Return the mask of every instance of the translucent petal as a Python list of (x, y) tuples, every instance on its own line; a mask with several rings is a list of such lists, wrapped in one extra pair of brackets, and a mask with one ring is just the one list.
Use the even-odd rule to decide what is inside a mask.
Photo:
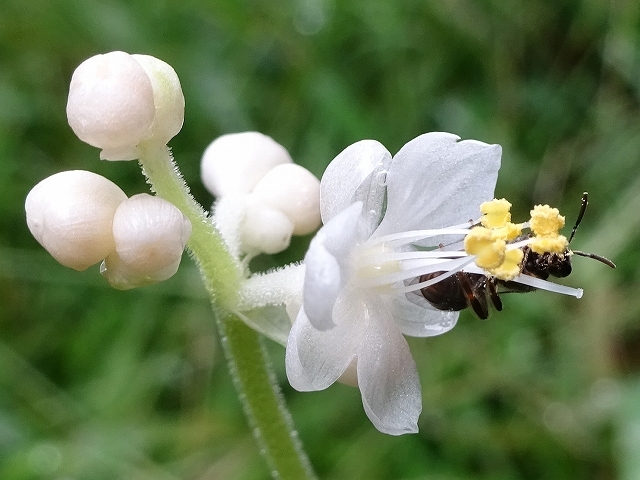
[(323, 390), (335, 382), (347, 368), (357, 353), (358, 346), (362, 341), (364, 330), (364, 323), (358, 322), (356, 318), (347, 319), (329, 331), (319, 331), (313, 327), (302, 308), (295, 321), (288, 338), (285, 361), (287, 375), (289, 382), (296, 390), (303, 391)]
[(346, 280), (347, 273), (342, 271), (347, 267), (348, 257), (352, 249), (356, 244), (356, 231), (357, 221), (361, 213), (362, 205), (359, 201), (332, 218), (318, 233), (311, 242), (305, 258), (306, 271), (305, 275), (303, 305), (310, 321), (318, 329), (325, 330), (333, 327), (334, 323), (331, 316), (332, 310), (339, 292)]
[[(492, 199), (500, 165), (501, 147), (497, 145), (490, 145), (474, 140), (456, 141), (460, 138), (450, 133), (432, 132), (420, 136), (406, 144), (394, 158), (387, 175), (387, 207), (385, 217), (373, 236), (425, 228), (440, 228), (465, 222), (479, 217), (479, 205), (483, 202)], [(435, 237), (430, 240), (430, 245), (436, 245), (444, 239)], [(451, 238), (444, 240), (450, 242)]]
[(242, 312), (236, 312), (234, 313), (253, 329), (261, 333), (272, 340), (286, 347), (288, 335), (291, 329), (291, 321), (288, 315), (284, 304), (279, 305), (267, 305)]
[(309, 312), (309, 319), (316, 329), (323, 330), (333, 328), (332, 310), (341, 288), (342, 279), (340, 266), (336, 258), (328, 252), (324, 245), (315, 238), (311, 243), (305, 258), (306, 271), (303, 290), (304, 291), (303, 304), (304, 310)]
[(384, 433), (395, 435), (418, 432), (417, 421), (422, 408), (420, 385), (415, 363), (411, 355), (407, 342), (395, 326), (385, 307), (380, 301), (380, 305), (368, 305), (370, 313), (375, 313), (375, 317), (371, 319), (358, 355), (358, 383), (361, 391), (363, 404), (366, 414), (377, 429)]
[(362, 202), (356, 202), (335, 216), (320, 229), (314, 240), (322, 243), (330, 253), (337, 257), (339, 261), (342, 265), (358, 242), (357, 229), (358, 220), (362, 212), (363, 206)]
[(434, 307), (423, 297), (414, 293), (410, 293), (406, 295), (412, 295), (416, 300), (415, 302), (409, 301), (405, 295), (395, 295), (391, 298), (392, 306), (392, 312), (396, 325), (404, 335), (415, 337), (425, 337), (436, 336), (448, 332), (456, 325), (460, 312), (439, 310)]
[[(321, 213), (324, 224), (356, 201), (363, 200), (371, 209), (375, 203), (379, 214), (383, 203), (385, 190), (382, 185), (376, 183), (378, 170), (384, 171), (391, 161), (391, 155), (383, 145), (373, 140), (364, 140), (351, 145), (341, 152), (329, 165), (322, 176), (320, 196), (321, 200)], [(374, 188), (370, 189), (372, 182)]]

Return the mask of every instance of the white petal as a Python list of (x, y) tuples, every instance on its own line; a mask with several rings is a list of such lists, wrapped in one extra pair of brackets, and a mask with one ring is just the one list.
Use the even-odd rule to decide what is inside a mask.
[(309, 312), (311, 322), (318, 330), (326, 330), (333, 327), (332, 310), (340, 290), (342, 280), (340, 266), (336, 258), (328, 252), (322, 243), (314, 239), (311, 243), (305, 258), (306, 271), (303, 290), (304, 294), (303, 301), (304, 309)]
[[(363, 140), (351, 145), (341, 152), (329, 165), (322, 176), (320, 193), (322, 218), (325, 223), (356, 201), (362, 201), (366, 204), (365, 211), (375, 209), (379, 215), (383, 205), (385, 189), (379, 180), (384, 180), (384, 173), (391, 160), (391, 155), (383, 145), (373, 140)], [(382, 179), (377, 175), (382, 174)]]
[[(456, 141), (460, 138), (450, 133), (431, 132), (420, 136), (406, 144), (394, 158), (387, 176), (388, 200), (386, 214), (374, 236), (425, 228), (440, 228), (469, 221), (480, 217), (479, 206), (482, 202), (492, 199), (500, 165), (501, 147), (497, 145), (490, 145), (474, 140)], [(437, 245), (442, 239), (434, 238), (430, 244)]]
[(363, 404), (366, 414), (377, 429), (384, 433), (395, 435), (418, 432), (417, 422), (422, 406), (420, 385), (415, 363), (411, 355), (407, 342), (394, 325), (382, 302), (378, 305), (369, 305), (370, 312), (376, 314), (376, 319), (371, 319), (358, 355), (358, 383), (361, 391)]
[(285, 362), (288, 380), (294, 389), (301, 391), (308, 391), (323, 390), (335, 382), (347, 368), (357, 353), (358, 346), (362, 340), (364, 329), (364, 323), (360, 322), (355, 318), (346, 319), (334, 328), (327, 331), (319, 331), (312, 326), (303, 309), (301, 309), (288, 337)]
[(358, 202), (332, 218), (326, 225), (322, 227), (311, 242), (305, 258), (306, 271), (305, 276), (303, 305), (312, 324), (320, 330), (326, 330), (334, 325), (331, 315), (338, 294), (346, 281), (349, 254), (356, 243), (356, 228), (363, 204)]
[(404, 295), (394, 295), (391, 300), (392, 304), (392, 312), (395, 323), (401, 332), (405, 335), (416, 337), (427, 337), (439, 335), (447, 332), (453, 328), (456, 324), (460, 313), (456, 311), (445, 311), (439, 310), (432, 306), (426, 299), (414, 293), (406, 294), (416, 296), (416, 300), (423, 299), (420, 305), (409, 300)]

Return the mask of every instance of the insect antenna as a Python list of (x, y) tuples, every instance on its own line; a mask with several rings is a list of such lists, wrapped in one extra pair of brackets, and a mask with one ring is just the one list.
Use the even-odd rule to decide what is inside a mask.
[[(582, 196), (581, 203), (581, 207), (577, 218), (568, 241), (570, 244), (574, 237), (575, 233), (585, 214), (588, 203), (588, 192), (584, 192)], [(581, 256), (597, 260), (612, 268), (616, 268), (616, 265), (610, 260), (605, 257), (596, 254), (573, 250), (572, 253)]]
[(596, 254), (573, 250), (572, 252), (573, 254), (589, 258), (594, 259), (611, 267), (612, 268), (616, 268), (616, 265), (610, 260), (605, 257)]
[(577, 218), (572, 230), (570, 237), (568, 241), (570, 244), (574, 237), (577, 229), (581, 222), (585, 214), (588, 203), (588, 192), (584, 192), (582, 196), (581, 203), (581, 207)]

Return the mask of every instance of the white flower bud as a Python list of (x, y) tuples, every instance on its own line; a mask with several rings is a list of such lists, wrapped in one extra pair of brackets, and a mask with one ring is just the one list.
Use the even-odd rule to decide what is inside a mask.
[(284, 213), (257, 202), (248, 201), (244, 213), (244, 217), (241, 227), (241, 239), (243, 250), (247, 252), (257, 252), (269, 254), (274, 254), (283, 251), (289, 246), (294, 227), (293, 223), (289, 219)]
[(271, 138), (258, 132), (245, 132), (223, 135), (212, 142), (204, 152), (201, 163), (201, 174), (204, 185), (215, 197), (220, 197), (230, 194), (249, 193), (260, 179), (270, 170), (277, 165), (285, 163), (292, 163), (292, 159), (286, 149)]
[(105, 258), (115, 247), (112, 231), (112, 222), (116, 209), (127, 198), (125, 194), (117, 185), (105, 178), (92, 172), (77, 170), (60, 172), (41, 181), (29, 193), (25, 202), (25, 208), (28, 227), (38, 242), (62, 265), (81, 271)]
[(139, 194), (131, 197), (121, 204), (116, 211), (113, 220), (113, 235), (115, 242), (115, 253), (107, 257), (101, 267), (101, 272), (113, 287), (124, 289), (137, 287), (165, 280), (177, 272), (183, 251), (191, 233), (191, 224), (178, 208), (166, 200), (146, 194)]
[(131, 56), (140, 64), (147, 74), (151, 82), (154, 96), (155, 114), (152, 130), (153, 136), (165, 144), (181, 130), (184, 119), (185, 102), (179, 79), (174, 69), (163, 61), (148, 55), (135, 54)]
[(67, 115), (70, 126), (79, 138), (85, 142), (102, 150), (100, 155), (101, 159), (112, 160), (131, 160), (139, 157), (135, 148), (140, 142), (150, 136), (155, 114), (154, 93), (151, 80), (141, 65), (129, 54), (117, 51), (101, 55), (97, 55), (88, 59), (78, 66), (72, 76), (67, 106)]
[(303, 167), (294, 163), (279, 165), (270, 170), (255, 186), (252, 193), (253, 197), (268, 206), (283, 212), (290, 219), (294, 226), (293, 235), (306, 235), (316, 230), (321, 225), (320, 208), (320, 182), (313, 174)]

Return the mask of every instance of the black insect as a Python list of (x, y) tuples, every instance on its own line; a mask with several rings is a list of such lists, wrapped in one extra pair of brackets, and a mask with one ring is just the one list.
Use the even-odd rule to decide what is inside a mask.
[[(489, 300), (498, 312), (502, 310), (502, 302), (499, 296), (498, 287), (500, 281), (482, 274), (461, 272), (456, 273), (439, 282), (423, 288), (419, 292), (432, 305), (439, 310), (458, 311), (470, 307), (480, 319), (486, 319), (489, 315)], [(430, 280), (444, 274), (444, 270), (420, 276), (418, 281), (422, 282)]]
[[(501, 280), (481, 274), (458, 272), (437, 283), (420, 289), (421, 295), (432, 305), (439, 310), (458, 311), (471, 308), (478, 317), (482, 319), (488, 318), (490, 304), (498, 311), (502, 311), (502, 303), (499, 294), (515, 292), (522, 293), (535, 290), (537, 288), (515, 282)], [(537, 254), (526, 245), (523, 249), (522, 274), (545, 280), (550, 276), (561, 278), (568, 276), (572, 272), (571, 259), (572, 254), (595, 259), (615, 269), (615, 264), (606, 258), (599, 255), (566, 249), (562, 254), (550, 253)], [(568, 241), (570, 244), (574, 237), (576, 231), (584, 216), (588, 203), (588, 195), (586, 191), (582, 197), (581, 208)], [(442, 275), (445, 271), (441, 271), (423, 275), (419, 277), (418, 282), (424, 282)]]

